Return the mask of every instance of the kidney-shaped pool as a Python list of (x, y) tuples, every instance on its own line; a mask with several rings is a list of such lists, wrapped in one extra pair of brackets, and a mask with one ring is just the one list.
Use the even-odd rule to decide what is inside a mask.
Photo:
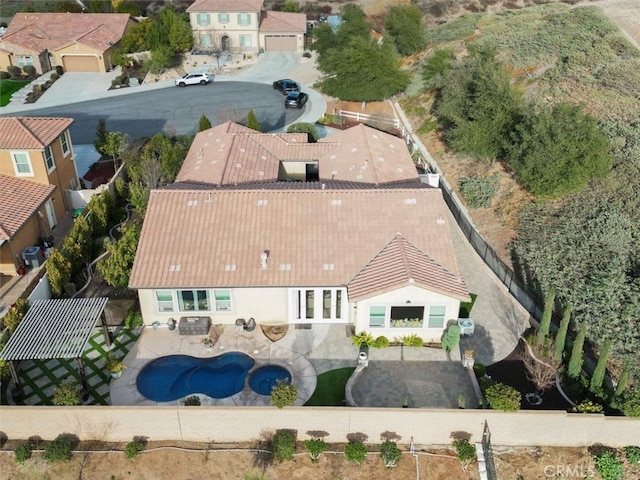
[[(246, 376), (256, 363), (250, 356), (240, 352), (229, 352), (219, 356), (208, 358), (199, 358), (183, 355), (173, 355), (160, 358), (149, 363), (142, 369), (137, 378), (137, 387), (140, 393), (150, 400), (161, 402), (166, 402), (176, 400), (192, 394), (203, 394), (213, 398), (224, 398), (237, 394), (244, 389)], [(287, 381), (291, 381), (291, 374), (284, 368), (270, 365), (257, 369), (254, 373), (260, 377), (259, 382), (252, 382), (250, 377), (249, 384), (256, 393), (269, 396), (270, 392), (265, 388), (267, 384), (272, 386), (280, 379)], [(261, 388), (256, 389), (254, 383), (259, 384)]]

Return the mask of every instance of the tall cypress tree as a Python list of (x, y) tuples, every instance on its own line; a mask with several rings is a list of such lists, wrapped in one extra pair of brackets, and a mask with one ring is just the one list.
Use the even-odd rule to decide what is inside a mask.
[(554, 359), (559, 362), (563, 359), (562, 358), (565, 346), (567, 333), (571, 315), (573, 309), (572, 305), (567, 305), (565, 308), (562, 319), (560, 324), (559, 329), (556, 335), (555, 344)]
[(630, 367), (629, 362), (625, 362), (622, 372), (618, 380), (615, 391), (614, 396), (620, 396), (624, 392), (628, 383), (629, 373), (629, 369)]
[(583, 347), (586, 334), (586, 324), (587, 323), (583, 322), (580, 327), (577, 335), (573, 345), (571, 356), (568, 368), (568, 375), (573, 378), (578, 378), (581, 373), (581, 369), (583, 361)]
[(247, 120), (247, 124), (246, 126), (251, 129), (255, 130), (259, 132), (261, 131), (261, 127), (256, 115), (252, 108), (248, 113)]
[(547, 293), (545, 300), (545, 304), (541, 322), (539, 326), (538, 333), (538, 340), (540, 344), (542, 344), (549, 332), (552, 315), (553, 311), (556, 292), (553, 288)]
[(202, 114), (199, 120), (199, 131), (203, 131), (208, 129), (212, 127), (211, 121), (203, 114)]
[(611, 339), (606, 339), (600, 352), (600, 354), (590, 382), (590, 390), (595, 393), (599, 391), (602, 387), (603, 382), (607, 364), (607, 362), (611, 347)]

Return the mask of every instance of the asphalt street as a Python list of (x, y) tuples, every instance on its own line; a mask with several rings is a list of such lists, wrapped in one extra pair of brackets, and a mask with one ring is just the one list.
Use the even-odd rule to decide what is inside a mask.
[(183, 88), (166, 88), (141, 92), (131, 95), (125, 95), (28, 111), (28, 116), (46, 116), (69, 117), (75, 120), (71, 127), (71, 135), (75, 144), (89, 144), (94, 143), (98, 119), (105, 118), (108, 130), (126, 133), (132, 138), (151, 136), (162, 131), (178, 134), (188, 134), (197, 131), (199, 118), (203, 114), (209, 118), (213, 125), (229, 120), (243, 124), (250, 109), (254, 110), (263, 131), (267, 132), (281, 128), (285, 125), (293, 122), (303, 114), (307, 106), (300, 110), (284, 108), (284, 95), (267, 84), (231, 81), (217, 81), (205, 86), (196, 85)]

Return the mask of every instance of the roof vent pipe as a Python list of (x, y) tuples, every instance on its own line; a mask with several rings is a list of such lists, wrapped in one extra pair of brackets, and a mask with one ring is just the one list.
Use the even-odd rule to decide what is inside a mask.
[(262, 269), (266, 269), (267, 267), (268, 251), (266, 249), (261, 255), (260, 257), (261, 261), (261, 267)]

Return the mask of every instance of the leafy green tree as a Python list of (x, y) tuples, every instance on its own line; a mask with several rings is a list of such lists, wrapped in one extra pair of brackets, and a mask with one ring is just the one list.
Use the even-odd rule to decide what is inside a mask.
[(96, 131), (96, 139), (94, 142), (95, 149), (101, 154), (106, 143), (107, 135), (108, 131), (106, 127), (106, 121), (103, 117), (98, 120)]
[(56, 3), (56, 12), (63, 13), (82, 13), (83, 10), (80, 4), (72, 0), (61, 0)]
[(367, 447), (360, 441), (354, 441), (347, 444), (344, 449), (345, 458), (349, 461), (354, 463), (359, 464), (363, 463), (366, 458), (368, 451)]
[(486, 389), (484, 393), (489, 406), (493, 409), (507, 411), (516, 411), (520, 408), (521, 402), (521, 394), (517, 390), (510, 386), (497, 382)]
[(151, 48), (149, 41), (151, 31), (154, 25), (154, 21), (149, 18), (145, 18), (132, 26), (123, 37), (121, 41), (121, 46), (126, 53), (140, 52), (152, 49)]
[(308, 133), (308, 143), (315, 143), (319, 140), (320, 136), (319, 132), (313, 124), (305, 122), (298, 122), (290, 125), (287, 129), (287, 133)]
[(193, 35), (187, 15), (179, 15), (172, 5), (168, 5), (159, 11), (153, 22), (153, 26), (150, 31), (147, 44), (152, 51), (167, 51), (171, 57), (176, 53), (190, 50), (193, 46)]
[(461, 331), (460, 326), (454, 324), (447, 327), (443, 334), (441, 341), (441, 345), (444, 350), (448, 353), (450, 352), (459, 344)]
[(403, 91), (408, 86), (410, 79), (408, 73), (400, 69), (400, 63), (393, 51), (393, 47), (387, 43), (379, 44), (374, 40), (369, 38), (353, 37), (343, 48), (330, 50), (326, 55), (330, 62), (325, 62), (334, 67), (334, 75), (325, 80), (322, 85), (322, 89), (326, 94), (350, 101), (374, 101), (383, 100)]
[(55, 297), (60, 297), (64, 294), (66, 285), (70, 282), (72, 271), (72, 264), (62, 253), (59, 249), (53, 248), (50, 252), (49, 258), (45, 264), (45, 268), (47, 273), (52, 292)]
[(300, 10), (299, 6), (296, 0), (287, 0), (283, 8), (282, 7), (282, 11), (287, 12), (298, 13)]
[(110, 0), (91, 0), (89, 5), (89, 9), (91, 13), (112, 13), (112, 8)]
[(256, 115), (252, 108), (250, 109), (248, 113), (246, 126), (251, 129), (259, 132), (261, 131), (261, 127)]
[(171, 65), (174, 57), (174, 53), (168, 45), (160, 45), (155, 48), (151, 50), (151, 57), (149, 63), (149, 68), (151, 72), (155, 73), (159, 73)]
[(599, 355), (598, 360), (591, 379), (590, 386), (590, 390), (595, 393), (599, 392), (602, 388), (604, 377), (606, 370), (607, 362), (611, 348), (611, 339), (606, 339), (603, 345)]
[(525, 115), (522, 121), (517, 125), (505, 147), (510, 165), (518, 178), (533, 195), (552, 198), (581, 190), (589, 180), (605, 175), (611, 170), (612, 162), (609, 153), (610, 146), (606, 137), (599, 131), (596, 120), (592, 117), (583, 113), (582, 108), (567, 104), (557, 104), (549, 111)]
[(120, 132), (115, 131), (113, 132), (109, 132), (107, 133), (104, 145), (102, 147), (102, 153), (109, 155), (112, 159), (114, 163), (114, 168), (118, 168), (117, 160), (124, 148), (128, 140), (128, 136)]
[(621, 396), (625, 390), (628, 384), (629, 376), (629, 362), (627, 361), (624, 366), (617, 383), (615, 389), (614, 396), (617, 397)]
[(296, 446), (296, 436), (291, 430), (278, 430), (275, 434), (272, 441), (273, 445), (273, 450), (274, 456), (279, 462), (283, 462), (285, 460), (293, 460)]
[(365, 12), (360, 6), (353, 4), (345, 4), (340, 10), (343, 22), (338, 29), (337, 38), (338, 45), (341, 45), (354, 38), (361, 38), (366, 39), (370, 38), (370, 33), (373, 26), (367, 21)]
[(552, 316), (554, 308), (554, 303), (556, 295), (556, 289), (550, 289), (545, 298), (544, 308), (542, 317), (537, 334), (538, 342), (541, 344), (543, 344), (549, 332), (551, 321)]
[(115, 208), (115, 203), (113, 198), (108, 190), (106, 190), (98, 195), (94, 195), (89, 202), (88, 207), (93, 237), (102, 237), (108, 234), (108, 227), (110, 218)]
[(386, 468), (392, 468), (396, 466), (402, 457), (402, 452), (397, 446), (396, 442), (394, 442), (387, 440), (382, 443), (380, 447), (380, 453), (382, 461)]
[(336, 33), (328, 23), (324, 22), (315, 26), (312, 31), (313, 42), (310, 46), (310, 49), (315, 50), (318, 54), (319, 57), (323, 55), (336, 46)]
[(327, 445), (325, 441), (321, 439), (312, 439), (304, 441), (304, 445), (310, 455), (312, 463), (317, 463), (319, 456), (327, 449)]
[(298, 388), (289, 382), (278, 380), (271, 391), (270, 398), (273, 405), (281, 409), (286, 406), (293, 405), (297, 399), (298, 393)]
[(43, 456), (46, 461), (50, 463), (58, 463), (67, 462), (71, 459), (72, 451), (72, 442), (70, 438), (61, 435), (48, 444), (45, 448)]
[(126, 13), (134, 17), (138, 17), (142, 15), (142, 11), (140, 7), (136, 2), (132, 1), (123, 1), (118, 4), (116, 8), (114, 13)]
[(1, 320), (0, 318), (2, 324), (8, 329), (11, 334), (13, 334), (21, 322), (28, 311), (29, 307), (29, 303), (28, 299), (22, 298), (18, 298), (13, 306), (11, 306), (9, 310)]
[(84, 275), (86, 267), (92, 259), (93, 255), (93, 234), (92, 229), (85, 217), (81, 215), (75, 219), (73, 226), (65, 238), (62, 243), (62, 252), (70, 261), (72, 266), (71, 275), (74, 278)]
[(424, 24), (421, 11), (415, 4), (403, 4), (391, 8), (388, 13), (385, 23), (385, 29), (393, 39), (396, 48), (401, 56), (408, 56), (416, 53), (425, 48), (426, 42), (424, 35)]
[(203, 131), (208, 129), (212, 127), (211, 121), (210, 121), (203, 113), (199, 119), (199, 131)]
[(425, 65), (422, 70), (422, 76), (425, 88), (427, 90), (434, 88), (442, 88), (442, 78), (447, 69), (452, 65), (456, 58), (454, 50), (450, 48), (442, 48), (434, 51), (427, 59)]
[(618, 402), (621, 410), (625, 416), (632, 417), (640, 417), (640, 388), (636, 387), (632, 388), (629, 388), (623, 393), (619, 402)]
[(566, 337), (570, 321), (571, 314), (573, 310), (572, 305), (567, 305), (564, 310), (563, 316), (556, 335), (554, 350), (554, 360), (561, 363), (566, 343)]
[(137, 225), (132, 225), (127, 227), (120, 227), (121, 238), (115, 242), (108, 243), (106, 247), (110, 255), (100, 261), (97, 267), (104, 279), (111, 285), (119, 287), (127, 287), (128, 285), (139, 239), (140, 230)]
[(469, 464), (473, 462), (476, 458), (476, 451), (474, 446), (470, 444), (469, 440), (465, 438), (457, 439), (452, 442), (452, 446), (454, 447), (457, 456), (461, 464), (463, 471), (467, 471)]
[(580, 327), (573, 345), (570, 360), (568, 367), (568, 375), (573, 378), (577, 378), (580, 376), (583, 362), (583, 347), (586, 335), (586, 329), (587, 325), (583, 322)]

